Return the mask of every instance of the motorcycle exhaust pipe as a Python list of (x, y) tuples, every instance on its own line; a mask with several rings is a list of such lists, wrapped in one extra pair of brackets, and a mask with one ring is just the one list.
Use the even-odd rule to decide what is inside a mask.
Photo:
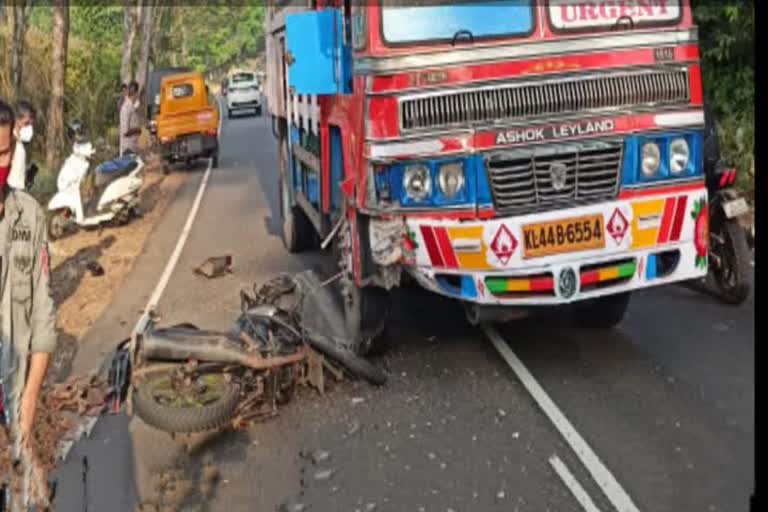
[(515, 307), (505, 306), (487, 306), (475, 304), (467, 304), (465, 310), (467, 318), (470, 324), (474, 326), (490, 323), (502, 323), (525, 318), (529, 316), (529, 311)]
[(196, 333), (189, 335), (185, 333), (150, 333), (143, 337), (140, 352), (142, 357), (147, 360), (157, 360), (185, 362), (191, 359), (204, 363), (212, 363), (235, 364), (258, 370), (271, 368), (299, 362), (305, 358), (306, 354), (302, 351), (286, 356), (263, 357), (258, 351), (250, 352), (220, 335), (213, 335), (207, 336)]

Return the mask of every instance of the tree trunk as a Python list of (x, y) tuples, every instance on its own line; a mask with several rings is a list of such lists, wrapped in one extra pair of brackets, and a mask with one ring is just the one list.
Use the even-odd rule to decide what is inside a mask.
[(29, 16), (31, 11), (31, 2), (28, 0), (21, 0), (12, 5), (13, 23), (13, 29), (11, 42), (10, 61), (11, 90), (10, 92), (11, 100), (19, 99), (22, 83), (23, 64), (24, 48)]
[(64, 142), (64, 100), (69, 28), (69, 0), (55, 0), (52, 5), (53, 13), (53, 25), (51, 63), (51, 85), (50, 102), (47, 121), (46, 163), (49, 171), (53, 172), (60, 162), (60, 157)]
[(132, 64), (132, 59), (134, 42), (137, 34), (138, 24), (138, 8), (135, 3), (128, 0), (124, 6), (124, 26), (122, 50), (121, 68), (120, 75), (122, 83), (128, 83), (133, 79)]
[[(141, 91), (145, 91), (147, 78), (155, 24), (154, 21), (156, 7), (152, 2), (148, 2), (142, 9), (141, 28), (141, 51), (136, 78)], [(142, 94), (142, 101), (144, 95)]]

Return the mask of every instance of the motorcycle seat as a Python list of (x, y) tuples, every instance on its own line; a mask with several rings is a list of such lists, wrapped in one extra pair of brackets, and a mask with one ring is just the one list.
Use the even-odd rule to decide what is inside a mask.
[(102, 187), (111, 182), (129, 174), (138, 167), (138, 162), (135, 155), (128, 155), (101, 163), (96, 169), (95, 183), (97, 187)]
[(139, 165), (135, 155), (126, 155), (101, 163), (97, 168), (97, 172), (105, 174), (112, 174), (116, 173), (121, 175), (126, 174), (133, 170)]

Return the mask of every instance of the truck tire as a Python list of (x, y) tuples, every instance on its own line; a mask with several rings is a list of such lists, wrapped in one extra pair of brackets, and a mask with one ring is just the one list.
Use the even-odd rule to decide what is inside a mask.
[(284, 245), (289, 252), (296, 253), (312, 248), (316, 243), (317, 235), (309, 219), (301, 208), (290, 204), (290, 188), (288, 154), (288, 145), (285, 137), (281, 137), (280, 144), (280, 160), (279, 193), (281, 220), (281, 232)]
[(157, 387), (162, 385), (170, 379), (170, 373), (164, 371), (150, 374), (141, 383), (133, 394), (133, 403), (136, 414), (147, 424), (160, 430), (171, 433), (185, 433), (200, 432), (220, 428), (228, 424), (234, 416), (240, 400), (239, 388), (235, 383), (225, 381), (223, 374), (207, 374), (222, 378), (219, 383), (221, 394), (215, 401), (192, 407), (176, 407), (158, 402), (153, 392)]
[(616, 294), (575, 303), (573, 306), (573, 312), (576, 323), (582, 327), (594, 329), (610, 329), (616, 326), (624, 317), (629, 304), (630, 296), (630, 291)]
[(385, 329), (390, 309), (390, 295), (386, 290), (376, 287), (367, 287), (361, 288), (353, 286), (350, 292), (349, 300), (343, 298), (345, 322), (346, 329), (352, 341), (351, 349), (357, 356), (366, 357), (383, 353), (386, 349), (386, 342)]
[(217, 148), (211, 155), (211, 166), (213, 169), (217, 169), (219, 165), (219, 152)]

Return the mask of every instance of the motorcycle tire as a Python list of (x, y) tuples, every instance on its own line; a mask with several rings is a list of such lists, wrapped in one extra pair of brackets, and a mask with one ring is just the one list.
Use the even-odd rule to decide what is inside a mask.
[(743, 303), (749, 295), (751, 289), (748, 278), (750, 271), (750, 253), (745, 230), (741, 226), (736, 219), (725, 219), (718, 222), (719, 226), (713, 226), (722, 238), (724, 251), (720, 256), (724, 268), (720, 271), (712, 265), (711, 271), (719, 293), (719, 297), (724, 303), (735, 306)]
[(160, 403), (155, 399), (152, 393), (153, 389), (165, 380), (169, 379), (169, 372), (163, 371), (149, 374), (133, 393), (133, 405), (135, 413), (147, 424), (159, 430), (170, 433), (189, 433), (200, 432), (218, 429), (225, 426), (232, 421), (240, 401), (240, 393), (239, 386), (232, 382), (225, 381), (222, 374), (222, 394), (216, 401), (192, 407), (175, 407)]

